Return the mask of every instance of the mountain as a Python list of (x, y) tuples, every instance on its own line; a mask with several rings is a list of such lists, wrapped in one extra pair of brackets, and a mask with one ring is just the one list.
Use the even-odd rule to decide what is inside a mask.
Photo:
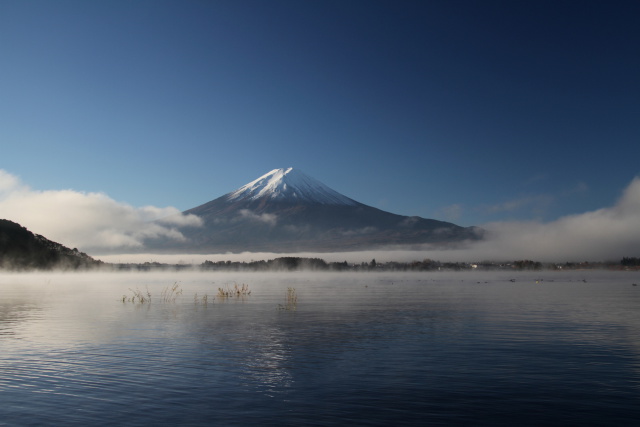
[(81, 269), (99, 266), (103, 263), (94, 259), (76, 249), (70, 249), (60, 244), (47, 239), (40, 235), (34, 234), (17, 223), (4, 219), (0, 219), (0, 269), (24, 270), (33, 269), (50, 269), (54, 268), (67, 269)]
[(147, 245), (157, 249), (209, 252), (269, 251), (274, 252), (322, 251), (342, 251), (368, 249), (395, 246), (413, 246), (426, 243), (445, 245), (480, 238), (476, 227), (461, 227), (451, 223), (414, 216), (410, 217), (394, 214), (363, 204), (343, 195), (296, 169), (288, 168), (274, 170), (243, 186), (214, 200), (183, 212), (199, 216), (204, 222), (204, 227), (181, 229), (187, 240), (180, 244), (155, 241)]
[(357, 206), (357, 202), (333, 190), (322, 183), (292, 168), (276, 169), (226, 195), (227, 200), (231, 202), (246, 200), (262, 200), (274, 202), (293, 202), (301, 204), (340, 205)]

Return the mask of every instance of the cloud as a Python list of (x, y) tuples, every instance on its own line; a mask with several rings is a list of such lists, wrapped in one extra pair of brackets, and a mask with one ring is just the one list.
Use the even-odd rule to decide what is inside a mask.
[(243, 209), (239, 211), (242, 218), (264, 223), (271, 226), (275, 226), (277, 222), (277, 216), (274, 214), (265, 213), (261, 214), (257, 214), (247, 209)]
[(377, 231), (377, 229), (378, 228), (369, 226), (370, 227), (364, 227), (356, 229), (352, 229), (343, 231), (340, 233), (344, 236), (356, 236), (369, 234), (373, 233)]
[(617, 260), (625, 256), (640, 256), (640, 177), (635, 177), (627, 187), (620, 198), (614, 206), (580, 214), (562, 217), (554, 221), (546, 223), (534, 221), (509, 221), (488, 223), (482, 226), (487, 232), (485, 240), (468, 246), (464, 249), (449, 251), (435, 252), (443, 258), (450, 258), (453, 254), (457, 259), (472, 260), (499, 260), (532, 259), (542, 261), (594, 261)]
[(78, 247), (85, 251), (112, 248), (141, 248), (145, 239), (162, 237), (177, 240), (184, 240), (184, 236), (175, 228), (182, 226), (200, 226), (203, 222), (195, 215), (182, 215), (178, 209), (171, 207), (160, 208), (152, 206), (147, 206), (138, 208), (116, 201), (101, 193), (85, 193), (72, 190), (36, 191), (21, 183), (19, 179), (0, 169), (0, 216), (23, 225), (33, 232), (70, 247)]
[(10, 174), (5, 171), (0, 169), (0, 195), (7, 192), (13, 191), (20, 186), (20, 182), (18, 178)]
[(401, 227), (412, 227), (417, 223), (419, 222), (421, 218), (416, 216), (410, 216), (412, 217), (407, 217), (400, 221), (398, 225)]
[(510, 200), (497, 204), (486, 206), (481, 209), (485, 212), (491, 214), (507, 212), (512, 212), (520, 210), (524, 208), (533, 206), (534, 212), (542, 212), (553, 202), (554, 197), (550, 195), (532, 195)]

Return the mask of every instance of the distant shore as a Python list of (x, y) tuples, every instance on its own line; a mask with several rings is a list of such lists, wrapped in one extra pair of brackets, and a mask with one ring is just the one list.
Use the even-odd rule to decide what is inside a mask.
[(164, 263), (160, 262), (116, 263), (102, 262), (98, 265), (91, 267), (85, 267), (76, 270), (93, 271), (180, 271), (184, 270), (207, 271), (222, 271), (226, 272), (241, 271), (245, 272), (294, 271), (329, 271), (344, 272), (348, 271), (363, 272), (419, 272), (442, 271), (553, 271), (597, 270), (640, 271), (640, 258), (625, 258), (621, 261), (615, 262), (570, 262), (558, 263), (540, 262), (529, 260), (518, 260), (507, 262), (442, 262), (435, 260), (427, 259), (420, 261), (403, 262), (395, 261), (378, 262), (374, 259), (358, 262), (329, 262), (321, 258), (296, 257), (286, 256), (266, 260), (250, 261), (215, 261), (206, 260), (201, 263)]

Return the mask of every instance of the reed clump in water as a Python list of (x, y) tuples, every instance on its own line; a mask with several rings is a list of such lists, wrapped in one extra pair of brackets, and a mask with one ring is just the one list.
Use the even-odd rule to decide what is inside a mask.
[[(245, 284), (239, 285), (235, 282), (233, 286), (228, 285), (224, 288), (218, 288), (218, 292), (217, 296), (222, 299), (233, 298), (243, 298), (251, 294), (249, 286)], [(147, 286), (146, 292), (142, 292), (139, 288), (134, 289), (129, 288), (133, 295), (122, 295), (122, 303), (130, 302), (136, 304), (145, 304), (151, 303), (152, 296)], [(162, 291), (160, 296), (162, 303), (175, 303), (178, 298), (182, 296), (183, 290), (179, 282), (175, 282), (172, 286), (165, 287)], [(216, 297), (211, 297), (207, 294), (202, 295), (194, 294), (194, 304), (207, 306), (209, 302), (213, 302)]]
[(221, 288), (223, 287), (218, 288), (218, 292), (217, 296), (223, 299), (230, 298), (234, 297), (239, 298), (247, 296), (251, 294), (248, 285), (244, 284), (240, 285), (240, 286), (236, 283), (234, 283), (233, 287), (227, 284), (226, 288)]
[(175, 303), (177, 297), (181, 296), (183, 292), (181, 286), (179, 282), (175, 282), (171, 287), (168, 286), (162, 291), (161, 296), (163, 302), (168, 303)]
[(295, 311), (297, 307), (297, 298), (296, 289), (294, 288), (288, 287), (287, 290), (285, 300), (285, 305), (279, 304), (279, 310)]
[[(122, 295), (122, 303), (130, 302), (136, 304), (140, 304), (151, 303), (152, 299), (151, 293), (147, 287), (144, 293), (138, 288), (134, 289), (128, 288), (132, 292), (132, 296)], [(175, 282), (171, 287), (167, 286), (161, 293), (161, 300), (165, 303), (175, 303), (177, 298), (182, 295), (183, 291), (179, 282)]]
[(134, 290), (130, 288), (129, 290), (133, 293), (131, 296), (123, 295), (122, 299), (123, 303), (127, 302), (136, 303), (142, 304), (151, 302), (151, 294), (147, 286), (145, 294), (137, 288)]

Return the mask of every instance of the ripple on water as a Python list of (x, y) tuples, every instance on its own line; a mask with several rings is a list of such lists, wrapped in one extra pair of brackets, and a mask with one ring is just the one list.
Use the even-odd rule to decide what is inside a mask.
[[(38, 287), (1, 289), (0, 320), (0, 425), (111, 425), (115, 424), (246, 425), (321, 425), (336, 424), (375, 425), (468, 425), (481, 421), (491, 425), (598, 424), (628, 424), (639, 416), (640, 355), (638, 306), (640, 294), (624, 284), (628, 277), (596, 278), (588, 283), (558, 280), (541, 283), (524, 276), (514, 283), (507, 277), (483, 277), (480, 283), (465, 276), (400, 275), (392, 281), (388, 276), (362, 275), (296, 276), (252, 276), (252, 296), (244, 300), (213, 301), (206, 306), (195, 304), (191, 294), (173, 304), (124, 305), (117, 296), (133, 285), (115, 274), (107, 283), (86, 288), (70, 279), (61, 293), (34, 292)], [(182, 285), (186, 292), (212, 293), (211, 276), (201, 275)], [(295, 310), (277, 310), (285, 298), (287, 287), (296, 287), (298, 302)], [(157, 293), (172, 279), (145, 279), (152, 293)]]

